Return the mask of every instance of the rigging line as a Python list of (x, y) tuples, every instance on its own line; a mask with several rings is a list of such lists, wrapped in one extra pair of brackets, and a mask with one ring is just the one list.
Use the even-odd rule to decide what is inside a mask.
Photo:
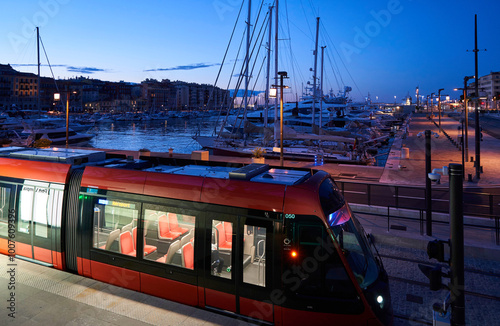
[[(270, 19), (266, 19), (267, 15), (267, 13), (265, 18), (257, 36), (257, 41), (260, 37), (260, 42), (259, 42), (255, 42), (252, 51), (252, 56), (255, 49), (256, 47), (257, 49), (257, 53), (256, 53), (254, 62), (252, 66), (251, 73), (253, 74), (257, 60), (259, 54), (263, 46), (262, 45), (264, 41), (265, 33), (263, 33), (267, 28), (269, 20)], [(248, 90), (245, 90), (245, 92), (244, 97), (248, 96)], [(246, 107), (244, 110), (244, 117), (246, 114)], [(257, 43), (260, 45), (257, 47)], [(238, 110), (238, 114), (237, 117), (239, 115), (239, 111)], [(241, 126), (241, 121), (240, 124)]]
[(309, 3), (312, 10), (316, 17), (320, 16), (319, 15), (319, 8), (317, 12), (315, 8), (314, 9), (314, 5), (312, 1), (313, 0), (309, 0)]
[[(226, 87), (226, 91), (229, 91), (230, 86), (236, 67), (241, 50), (243, 42), (245, 35), (245, 33), (243, 33), (238, 49), (231, 73)], [(223, 103), (221, 103), (221, 108), (217, 117), (216, 122), (214, 125), (214, 131), (212, 135), (218, 135), (221, 133), (217, 133), (217, 125), (221, 116), (222, 111), (222, 107), (227, 99), (227, 95), (228, 93), (226, 92)], [(228, 116), (231, 110), (231, 106), (232, 106), (234, 102), (234, 98), (233, 96), (230, 100), (230, 104), (226, 111), (226, 116)], [(223, 124), (220, 132), (222, 132), (225, 122)], [(228, 120), (226, 118), (224, 121)], [(241, 76), (241, 71), (240, 74)]]
[[(341, 88), (341, 84), (339, 84), (336, 74), (334, 69), (336, 69), (340, 79), (343, 86), (345, 86), (345, 84), (343, 80), (342, 75), (339, 68), (334, 56), (330, 57), (330, 52), (327, 52), (327, 55), (332, 68), (332, 70), (334, 74), (337, 81), (338, 87)], [(325, 35), (327, 40), (334, 49), (336, 50), (335, 45), (331, 39), (323, 24), (321, 24), (322, 30), (322, 34)], [(333, 66), (331, 62), (332, 59), (330, 58), (333, 58), (333, 64), (334, 62)]]
[(314, 39), (304, 31), (296, 24), (292, 21), (291, 20), (291, 24), (300, 32), (304, 35), (304, 37), (308, 38), (311, 42), (314, 42)]
[[(327, 58), (330, 64), (331, 69), (336, 81), (337, 85), (337, 86), (340, 90), (341, 86), (342, 88), (343, 82), (340, 72), (339, 75), (339, 76), (342, 82), (342, 84), (340, 83), (334, 68), (335, 68), (336, 65), (335, 58), (333, 58), (334, 63), (332, 63), (332, 59), (329, 53), (327, 53)], [(337, 66), (337, 71), (339, 71), (338, 68)]]
[[(262, 0), (255, 22), (255, 25), (256, 27), (259, 22), (260, 16), (262, 11), (264, 0)], [(254, 28), (250, 37), (250, 43), (251, 45), (254, 39), (255, 33), (256, 28)], [(252, 54), (249, 54), (248, 59), (245, 59), (244, 65), (246, 64), (246, 60), (248, 60), (248, 65), (250, 65), (250, 61), (252, 56)], [(248, 70), (244, 73), (248, 74)], [(267, 11), (266, 13), (266, 18), (267, 16)], [(249, 22), (248, 22), (249, 24), (251, 23)], [(265, 17), (264, 20), (265, 22)], [(257, 38), (258, 40), (258, 35)], [(253, 54), (253, 51), (252, 52)]]
[[(251, 52), (249, 56), (249, 61), (250, 59), (251, 58), (255, 58), (253, 65), (254, 68), (257, 60), (257, 57), (260, 52), (262, 45), (263, 39), (265, 35), (263, 32), (267, 26), (269, 19), (265, 19), (268, 17), (268, 12), (267, 12), (263, 22), (256, 37), (256, 41), (253, 46)], [(257, 47), (257, 51), (255, 57), (254, 56), (254, 52)], [(256, 42), (259, 40), (260, 38), (260, 42)], [(253, 67), (252, 69), (251, 73), (253, 71)], [(255, 34), (255, 30), (254, 28), (254, 32)], [(256, 46), (259, 45), (259, 47)]]
[[(243, 63), (244, 71), (243, 73), (247, 82), (250, 79), (252, 74), (248, 71), (255, 47), (255, 45), (251, 52), (252, 53), (248, 53), (248, 48), (245, 56), (244, 65)], [(254, 26), (258, 26), (262, 10), (264, 4), (264, 0), (262, 0), (259, 8), (257, 16), (255, 20)], [(247, 46), (253, 42), (254, 38), (258, 39), (260, 37), (255, 35), (256, 28), (253, 28), (251, 36), (247, 39), (248, 43)], [(248, 89), (248, 84), (246, 81), (245, 86), (245, 91), (243, 97), (246, 103)], [(239, 107), (237, 117), (242, 109)], [(244, 110), (244, 116), (246, 113), (246, 106)], [(250, 25), (250, 20), (246, 23)], [(264, 18), (264, 24), (266, 19)], [(248, 29), (245, 31), (248, 32)], [(266, 16), (267, 18), (267, 11)], [(256, 44), (257, 42), (253, 43)]]
[[(346, 71), (353, 82), (361, 97), (363, 98), (364, 96), (361, 92), (356, 82), (353, 78), (349, 70), (348, 70), (346, 65), (339, 53), (337, 49), (333, 43), (332, 41), (332, 43), (333, 47), (335, 51), (339, 57), (340, 60)], [(325, 28), (325, 32), (328, 37), (329, 37), (328, 33), (326, 33), (326, 29)]]
[(53, 71), (47, 54), (42, 40), (40, 36), (40, 43), (42, 44), (42, 48), (43, 50), (48, 63), (51, 73), (57, 92), (59, 92), (59, 90)]
[[(263, 68), (266, 61), (266, 57), (264, 57), (256, 78), (255, 81), (253, 88), (251, 90), (251, 94), (254, 94), (256, 85), (261, 73)], [(235, 124), (233, 129), (233, 133), (235, 130), (239, 130), (243, 121), (243, 119), (238, 119), (237, 115), (236, 117)], [(236, 121), (238, 121), (238, 126), (236, 126)], [(245, 127), (244, 125), (243, 127)], [(251, 96), (250, 97), (251, 99)]]
[(218, 73), (214, 83), (214, 88), (210, 94), (209, 99), (207, 103), (208, 104), (210, 103), (210, 99), (213, 97), (213, 93), (220, 77), (229, 49), (237, 26), (238, 20), (239, 22), (240, 15), (242, 11), (244, 1), (242, 1), (236, 20), (235, 24), (234, 24), (232, 32), (227, 46)]
[[(243, 73), (245, 69), (246, 69), (245, 64), (243, 64), (238, 75), (238, 79), (237, 79), (233, 95), (231, 98), (231, 103), (230, 107), (227, 111), (225, 117), (225, 118), (221, 126), (219, 133), (217, 133), (217, 140), (219, 139), (230, 115), (231, 107), (234, 108), (234, 106), (235, 100), (240, 89), (242, 82), (243, 84), (244, 75)], [(238, 51), (237, 56), (237, 58), (233, 67), (233, 70), (230, 77), (230, 81), (228, 83), (228, 89), (233, 76), (234, 76), (234, 72), (243, 43), (243, 41), (245, 38), (246, 32), (243, 32), (242, 37)], [(241, 109), (239, 106), (236, 116), (238, 116)], [(246, 60), (243, 61), (246, 62)]]
[[(234, 93), (231, 102), (232, 100), (232, 105), (234, 108), (234, 103), (236, 96), (243, 81), (244, 71), (245, 71), (247, 66), (247, 61), (245, 57), (244, 62), (244, 63), (241, 70), (240, 71), (239, 78), (237, 82), (237, 86)], [(230, 109), (228, 110), (227, 111), (226, 116), (222, 125), (220, 131), (217, 136), (217, 140), (219, 138), (221, 133), (222, 133), (223, 129), (227, 122), (230, 113)], [(260, 6), (259, 11), (256, 22), (256, 25), (260, 17), (264, 1), (265, 0), (263, 0)], [(246, 30), (243, 34), (242, 39), (240, 43), (240, 48), (238, 51), (238, 56), (241, 49), (241, 46), (244, 38), (246, 34)], [(255, 45), (251, 53), (248, 57), (248, 61), (253, 55), (253, 51), (254, 53)], [(241, 107), (239, 107), (237, 111), (237, 115), (238, 117), (241, 110)], [(251, 39), (253, 40), (253, 38), (255, 34), (255, 28), (252, 33)], [(234, 67), (233, 69), (233, 73), (231, 75), (231, 79), (234, 73)], [(228, 85), (228, 90), (229, 88), (229, 83)], [(267, 12), (266, 15), (267, 17)], [(265, 22), (265, 17), (264, 20)]]
[[(292, 70), (292, 74), (296, 76), (297, 76), (295, 67), (294, 62), (294, 58), (292, 50), (292, 40), (290, 28), (290, 22), (288, 8), (288, 3), (289, 2), (285, 1), (285, 8), (286, 18), (288, 33), (289, 42), (288, 43), (290, 58), (290, 62)], [(293, 78), (293, 84), (296, 91), (297, 89), (297, 78)]]
[[(31, 59), (31, 57), (29, 60), (25, 60), (27, 53), (31, 53), (31, 54), (35, 51), (27, 51), (32, 48), (33, 43), (32, 41), (34, 37), (36, 28), (32, 33), (28, 40), (25, 44), (20, 54), (21, 57), (20, 62), (33, 62)], [(15, 65), (17, 64), (12, 64)], [(21, 65), (20, 63), (19, 65)]]
[(312, 31), (311, 26), (309, 24), (309, 19), (307, 19), (306, 14), (305, 8), (304, 7), (303, 0), (301, 0), (300, 4), (301, 2), (302, 11), (304, 14), (305, 20), (310, 33), (311, 37), (310, 37), (312, 41), (314, 39), (313, 35), (314, 35)]
[[(227, 97), (234, 74), (238, 60), (241, 50), (243, 42), (244, 39), (246, 34), (244, 33), (243, 32), (240, 42), (236, 56), (231, 73), (229, 77), (228, 82), (226, 87), (226, 91), (227, 91), (224, 96), (224, 100), (221, 104), (220, 110), (215, 123), (214, 126), (214, 130), (212, 136), (216, 136), (215, 135), (219, 136), (222, 131), (225, 124), (227, 120), (227, 116), (228, 116), (231, 110), (231, 106), (235, 105), (234, 104), (234, 97), (232, 97), (231, 96), (229, 105), (226, 111), (226, 116), (222, 125), (221, 131), (218, 134), (217, 130), (217, 126), (221, 117), (222, 113), (222, 109), (224, 104), (227, 100)], [(238, 15), (238, 21), (240, 16), (241, 15)], [(228, 45), (232, 44), (231, 43), (230, 41)], [(241, 14), (241, 10), (242, 6), (240, 9)], [(240, 74), (241, 76), (241, 71)], [(217, 139), (219, 138), (218, 136)]]

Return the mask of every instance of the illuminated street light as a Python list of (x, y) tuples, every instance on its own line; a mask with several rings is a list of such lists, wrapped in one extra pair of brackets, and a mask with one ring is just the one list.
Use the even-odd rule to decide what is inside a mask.
[[(70, 92), (72, 91), (67, 91), (66, 94), (66, 140), (65, 147), (68, 148), (69, 146), (69, 102), (71, 93), (75, 94), (77, 93), (76, 91)], [(55, 101), (59, 101), (60, 99), (60, 93), (54, 93), (54, 99)]]

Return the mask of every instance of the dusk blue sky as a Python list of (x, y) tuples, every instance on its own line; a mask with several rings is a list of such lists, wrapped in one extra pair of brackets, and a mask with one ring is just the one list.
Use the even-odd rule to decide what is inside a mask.
[[(474, 14), (478, 15), (478, 47), (488, 51), (479, 53), (479, 75), (483, 76), (493, 71), (500, 71), (500, 21), (498, 17), (500, 1), (494, 0), (464, 1), (398, 0), (355, 0), (351, 1), (323, 0), (281, 0), (279, 4), (280, 14), (280, 39), (285, 39), (280, 44), (280, 69), (289, 73), (290, 94), (301, 94), (302, 85), (312, 78), (315, 19), (320, 16), (320, 46), (325, 45), (325, 90), (333, 89), (336, 93), (344, 84), (352, 87), (351, 97), (355, 100), (362, 100), (369, 92), (372, 99), (393, 102), (396, 95), (399, 101), (409, 93), (413, 96), (418, 85), (423, 96), (442, 88), (455, 98), (460, 95), (453, 88), (462, 86), (464, 76), (474, 74)], [(137, 1), (55, 0), (25, 1), (1, 0), (0, 5), (0, 63), (11, 63), (18, 70), (36, 72), (36, 47), (35, 26), (39, 26), (42, 40), (56, 78), (80, 76), (116, 81), (140, 82), (147, 78), (178, 80), (211, 84), (215, 82), (242, 0), (191, 0), (181, 1), (161, 0)], [(222, 73), (217, 86), (226, 88), (244, 27), (248, 6), (245, 0), (240, 21)], [(251, 82), (253, 86), (265, 54), (262, 48)], [(256, 91), (265, 89), (265, 68), (256, 83)], [(261, 1), (253, 0), (252, 22), (256, 17)], [(42, 75), (50, 77), (51, 73), (47, 66), (42, 66)], [(264, 12), (272, 1), (266, 0)], [(42, 65), (47, 63), (42, 51)]]

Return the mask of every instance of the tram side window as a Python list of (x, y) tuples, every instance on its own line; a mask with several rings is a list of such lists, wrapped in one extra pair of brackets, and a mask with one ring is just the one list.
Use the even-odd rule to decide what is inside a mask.
[(347, 299), (354, 299), (357, 295), (356, 291), (338, 254), (331, 238), (324, 227), (320, 222), (311, 220), (303, 223), (297, 223), (290, 229), (293, 229), (293, 249), (290, 253), (289, 261), (290, 267), (288, 275), (286, 275), (289, 282), (290, 289), (297, 294), (312, 297), (331, 297)]
[(93, 247), (96, 248), (136, 257), (136, 232), (133, 232), (137, 226), (138, 210), (138, 204), (121, 201), (116, 201), (108, 199), (98, 199), (94, 206), (94, 228)]
[(144, 222), (143, 255), (145, 259), (165, 264), (174, 265), (189, 269), (194, 269), (194, 251), (195, 241), (194, 241), (196, 217), (192, 215), (183, 213), (175, 209), (169, 209), (165, 207), (157, 207), (154, 209), (144, 209)]
[(9, 188), (4, 187), (0, 186), (0, 236), (5, 237), (9, 236), (8, 235), (8, 221), (10, 205), (10, 201), (11, 189)]
[(52, 184), (35, 181), (25, 181), (20, 192), (19, 198), (19, 211), (18, 232), (29, 234), (34, 228), (34, 235), (41, 238), (48, 238), (51, 224), (60, 227), (60, 220), (62, 212), (62, 207), (63, 193), (64, 185)]
[(244, 225), (243, 262), (243, 282), (260, 286), (265, 287), (266, 281), (265, 277), (266, 271), (266, 228), (248, 225)]

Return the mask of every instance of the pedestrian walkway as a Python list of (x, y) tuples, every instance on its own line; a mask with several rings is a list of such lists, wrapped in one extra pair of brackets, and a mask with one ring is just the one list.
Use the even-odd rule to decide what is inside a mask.
[[(396, 136), (383, 173), (379, 180), (381, 183), (421, 185), (425, 185), (425, 130), (430, 130), (432, 134), (431, 139), (431, 163), (432, 169), (439, 169), (452, 163), (462, 164), (462, 155), (459, 136), (460, 138), (462, 132), (459, 128), (462, 124), (456, 119), (445, 114), (441, 118), (441, 131), (439, 127), (439, 119), (435, 117), (431, 119), (421, 115), (412, 117), (409, 122), (406, 130), (401, 130)], [(469, 124), (468, 135), (468, 160), (464, 159), (465, 177), (464, 187), (478, 187), (500, 185), (500, 140), (483, 133), (480, 148), (481, 165), (483, 169), (479, 181), (475, 176), (475, 167), (470, 158), (475, 156), (475, 141), (474, 130)], [(447, 176), (441, 176), (441, 186), (447, 186), (449, 181)], [(467, 177), (472, 174), (472, 181)]]
[(205, 310), (181, 304), (83, 277), (22, 260), (16, 258), (14, 263), (10, 261), (8, 256), (0, 255), (0, 299), (2, 306), (0, 313), (0, 325), (17, 326), (40, 325), (67, 326), (93, 325), (106, 326), (187, 325), (252, 325), (247, 322)]

